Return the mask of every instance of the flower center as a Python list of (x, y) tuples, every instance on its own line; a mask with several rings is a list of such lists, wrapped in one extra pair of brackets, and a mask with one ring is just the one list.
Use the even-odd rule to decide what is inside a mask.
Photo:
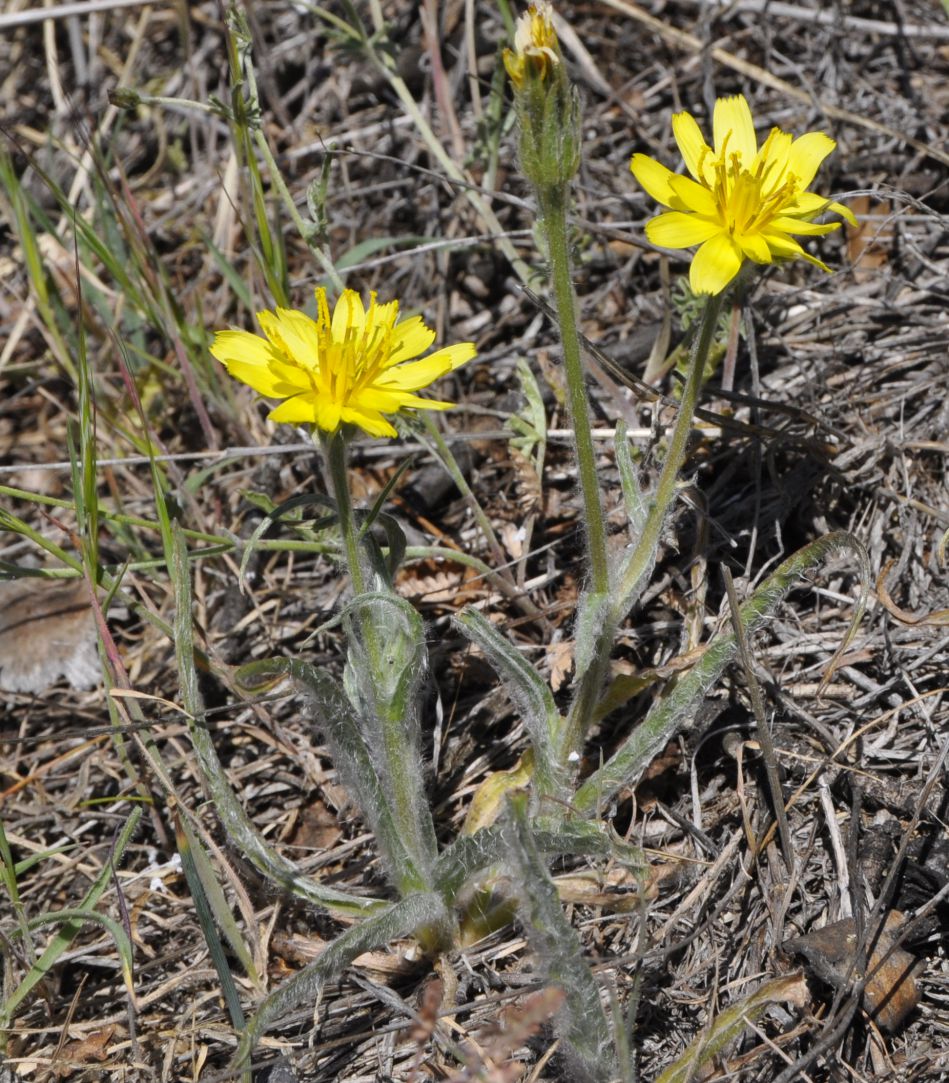
[(727, 136), (720, 156), (708, 163), (711, 174), (711, 189), (717, 205), (720, 220), (731, 235), (744, 235), (760, 232), (796, 198), (799, 186), (796, 177), (789, 173), (776, 185), (774, 174), (778, 164), (774, 158), (769, 157), (766, 146), (753, 164), (754, 172), (746, 167), (740, 152), (728, 152)]
[[(327, 393), (335, 401), (344, 403), (373, 383), (383, 368), (391, 352), (392, 327), (378, 317), (376, 298), (372, 293), (369, 308), (360, 327), (354, 320), (350, 311), (342, 338), (334, 338), (331, 317), (325, 291), (319, 290), (317, 319), (319, 354), (319, 369)], [(339, 303), (347, 303), (345, 294)]]

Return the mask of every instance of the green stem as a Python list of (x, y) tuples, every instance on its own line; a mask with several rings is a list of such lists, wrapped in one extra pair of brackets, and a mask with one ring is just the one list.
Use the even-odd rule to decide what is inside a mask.
[(343, 280), (331, 260), (319, 245), (314, 242), (313, 237), (314, 229), (305, 222), (297, 209), (294, 199), (283, 178), (264, 133), (258, 129), (255, 133), (256, 144), (267, 164), (272, 182), (277, 190), (300, 235), (320, 264), (323, 271), (337, 292), (341, 293), (344, 287)]
[(348, 481), (347, 468), (346, 441), (342, 433), (338, 431), (328, 436), (320, 435), (328, 467), (329, 478), (336, 505), (343, 545), (343, 551), (356, 597), (365, 593), (365, 580), (359, 553), (359, 548)]
[[(607, 673), (615, 628), (625, 615), (625, 608), (640, 578), (650, 566), (668, 510), (674, 500), (679, 474), (686, 457), (695, 409), (702, 384), (702, 377), (714, 335), (721, 306), (721, 296), (708, 297), (699, 332), (693, 344), (688, 375), (669, 446), (646, 522), (614, 596), (617, 600), (604, 620), (593, 662), (583, 675), (568, 716), (562, 750), (562, 764), (579, 763), (579, 755), (590, 724), (594, 717)], [(566, 773), (575, 776), (576, 768)]]
[(389, 709), (382, 709), (380, 713), (385, 758), (392, 790), (392, 815), (398, 830), (412, 859), (412, 865), (398, 871), (398, 888), (403, 897), (414, 892), (431, 888), (431, 869), (437, 848), (433, 823), (426, 802), (418, 800), (414, 780), (416, 776), (406, 763), (406, 757), (415, 753), (407, 740), (401, 712), (393, 713), (389, 704)]
[(591, 723), (596, 715), (596, 710), (610, 666), (611, 654), (617, 623), (611, 613), (605, 620), (597, 642), (594, 658), (581, 677), (580, 683), (567, 715), (564, 736), (561, 746), (561, 771), (559, 777), (564, 779), (572, 792), (571, 780), (576, 779), (581, 759), (581, 750)]
[[(672, 436), (647, 519), (633, 555), (626, 567), (616, 597), (622, 600), (628, 596), (651, 561), (668, 510), (674, 498), (680, 470), (685, 460), (695, 409), (702, 384), (702, 378), (720, 313), (722, 298), (721, 294), (708, 296), (700, 328), (693, 345), (688, 376), (681, 400)], [(619, 620), (626, 614), (617, 614)]]
[(433, 826), (429, 832), (421, 821), (420, 802), (415, 783), (416, 774), (407, 762), (407, 757), (415, 753), (405, 735), (404, 704), (389, 701), (378, 690), (386, 686), (386, 644), (380, 640), (369, 601), (361, 597), (366, 594), (366, 580), (360, 556), (358, 533), (355, 524), (347, 474), (345, 437), (338, 431), (331, 435), (321, 437), (328, 464), (329, 477), (337, 507), (344, 552), (355, 596), (355, 622), (365, 648), (372, 680), (362, 685), (371, 687), (369, 708), (374, 712), (381, 730), (384, 759), (392, 792), (388, 795), (397, 828), (415, 862), (415, 867), (400, 870), (398, 887), (403, 895), (427, 887), (427, 873), (434, 856), (435, 839)]
[(574, 433), (580, 486), (583, 502), (592, 593), (604, 595), (610, 590), (605, 528), (596, 470), (596, 461), (589, 416), (589, 409), (576, 315), (576, 302), (571, 276), (567, 227), (567, 186), (552, 185), (546, 190), (537, 189), (549, 251), (552, 281), (563, 350), (569, 409)]

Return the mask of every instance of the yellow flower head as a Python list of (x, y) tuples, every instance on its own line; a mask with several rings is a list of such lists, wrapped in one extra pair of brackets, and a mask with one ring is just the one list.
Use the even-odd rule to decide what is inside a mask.
[(559, 43), (553, 25), (553, 7), (547, 0), (540, 0), (530, 6), (527, 12), (519, 17), (515, 31), (514, 50), (504, 49), (503, 56), (505, 67), (515, 88), (521, 89), (529, 71), (542, 82), (546, 81), (552, 69), (560, 63)]
[(747, 258), (762, 265), (801, 257), (828, 271), (827, 265), (805, 252), (793, 235), (822, 235), (839, 228), (840, 223), (818, 224), (811, 220), (824, 211), (834, 211), (856, 226), (851, 210), (807, 190), (823, 160), (837, 144), (823, 132), (810, 132), (796, 138), (774, 127), (759, 149), (747, 99), (740, 96), (717, 99), (713, 119), (714, 149), (706, 144), (695, 118), (685, 111), (672, 116), (673, 133), (691, 177), (676, 174), (644, 154), (633, 154), (630, 170), (649, 195), (670, 210), (652, 219), (645, 228), (650, 242), (665, 248), (687, 248), (699, 244), (690, 268), (691, 287), (696, 294), (718, 294), (729, 284)]
[(268, 416), (276, 422), (311, 423), (332, 434), (343, 424), (356, 424), (372, 436), (397, 436), (396, 430), (384, 416), (406, 409), (447, 409), (454, 404), (419, 397), (414, 393), (474, 357), (474, 343), (466, 342), (446, 347), (416, 361), (432, 344), (436, 334), (417, 316), (399, 322), (397, 301), (379, 305), (373, 292), (367, 311), (358, 292), (345, 289), (331, 316), (324, 288), (316, 288), (317, 320), (299, 311), (279, 308), (257, 314), (265, 337), (239, 330), (217, 332), (210, 352), (235, 377), (263, 395), (284, 400)]

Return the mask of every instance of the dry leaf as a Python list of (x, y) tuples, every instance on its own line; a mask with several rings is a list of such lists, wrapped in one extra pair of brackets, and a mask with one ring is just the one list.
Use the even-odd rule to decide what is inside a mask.
[(0, 583), (0, 687), (8, 691), (39, 693), (64, 676), (75, 689), (90, 689), (100, 682), (101, 674), (96, 645), (96, 629), (85, 586), (81, 581), (53, 582), (40, 578), (28, 577)]
[[(273, 952), (269, 968), (275, 975), (284, 976), (298, 972), (287, 964), (303, 967), (318, 959), (327, 949), (330, 943), (317, 935), (300, 935), (275, 932), (271, 940)], [(369, 951), (361, 954), (353, 960), (352, 966), (366, 972), (369, 977), (378, 981), (391, 981), (397, 978), (404, 978), (416, 970), (416, 964), (407, 952), (395, 951)]]
[(112, 1024), (92, 1032), (82, 1039), (68, 1043), (59, 1052), (52, 1065), (52, 1072), (61, 1079), (67, 1078), (91, 1063), (96, 1062), (100, 1063), (108, 1059), (108, 1047), (117, 1029), (116, 1025)]
[(558, 986), (549, 986), (525, 997), (517, 1004), (505, 1009), (499, 1014), (498, 1022), (477, 1033), (476, 1040), (463, 1042), (461, 1047), (466, 1063), (465, 1068), (448, 1079), (447, 1083), (510, 1083), (524, 1076), (525, 1066), (520, 1062), (512, 1059), (514, 1052), (527, 1043), (540, 1028), (551, 1021), (562, 1008), (565, 998), (564, 990)]
[[(903, 923), (903, 915), (896, 910), (888, 915), (866, 970), (870, 975), (863, 992), (863, 1005), (867, 1012), (881, 1027), (891, 1032), (896, 1031), (919, 1003), (919, 994), (913, 973), (917, 960), (905, 950), (892, 947), (895, 941), (895, 930)], [(840, 988), (847, 981), (859, 980), (856, 966), (857, 940), (854, 919), (848, 918), (787, 941), (781, 946), (785, 952), (802, 956), (819, 978), (835, 988)]]
[[(876, 592), (881, 603), (893, 617), (901, 623), (912, 626), (917, 625), (928, 625), (932, 626), (949, 624), (949, 609), (944, 609), (921, 615), (916, 615), (904, 610), (895, 603), (890, 595), (886, 586), (886, 579), (895, 561), (889, 560), (881, 570), (876, 583)], [(848, 660), (847, 664), (854, 664)]]
[(661, 1073), (655, 1083), (689, 1083), (706, 1077), (705, 1071), (727, 1046), (741, 1035), (750, 1022), (760, 1018), (769, 1005), (776, 1003), (789, 1003), (803, 1011), (809, 1004), (810, 996), (803, 975), (796, 973), (765, 982), (757, 991), (722, 1010), (679, 1057)]
[(483, 584), (477, 572), (465, 566), (443, 561), (422, 561), (400, 570), (396, 578), (396, 586), (401, 596), (433, 604), (443, 604), (458, 608), (478, 596), (478, 590)]
[(542, 483), (533, 462), (516, 447), (511, 446), (509, 450), (511, 465), (515, 468), (518, 494), (517, 503), (522, 516), (537, 515), (543, 508), (543, 492)]
[(524, 554), (525, 530), (522, 524), (504, 523), (498, 531), (499, 537), (509, 555), (516, 560), (521, 558)]
[(295, 847), (319, 851), (331, 850), (340, 840), (342, 833), (337, 816), (320, 799), (315, 798), (299, 812), (285, 841)]
[(546, 648), (547, 659), (550, 669), (550, 688), (556, 693), (563, 686), (573, 667), (573, 641), (560, 641), (551, 644)]
[(418, 997), (418, 1018), (415, 1024), (410, 1030), (410, 1039), (418, 1043), (423, 1043), (429, 1040), (434, 1030), (438, 1020), (438, 1015), (443, 1003), (445, 990), (443, 979), (436, 977), (432, 977), (423, 984)]
[(494, 823), (501, 811), (508, 795), (528, 785), (533, 773), (533, 757), (532, 750), (528, 749), (511, 769), (493, 772), (480, 784), (472, 797), (462, 830), (463, 834), (472, 835)]
[(658, 893), (653, 876), (646, 878), (637, 876), (635, 872), (621, 866), (617, 866), (603, 873), (596, 869), (591, 869), (560, 875), (554, 878), (560, 900), (567, 902), (599, 907), (613, 913), (627, 913), (641, 907), (645, 899), (655, 899)]

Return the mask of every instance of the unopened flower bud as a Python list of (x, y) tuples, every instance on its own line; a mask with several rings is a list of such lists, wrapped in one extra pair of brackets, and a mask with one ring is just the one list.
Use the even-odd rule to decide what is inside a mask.
[(553, 8), (546, 0), (533, 4), (517, 21), (513, 50), (507, 48), (502, 56), (513, 87), (521, 134), (520, 145), (522, 170), (540, 193), (562, 187), (570, 181), (580, 165), (580, 112), (577, 92), (566, 74), (553, 21)]
[(537, 4), (531, 4), (527, 12), (518, 19), (515, 32), (514, 49), (504, 49), (503, 56), (505, 67), (516, 90), (521, 90), (525, 81), (529, 76), (543, 82), (548, 82), (555, 67), (561, 63), (559, 44), (552, 22), (553, 8), (547, 0), (542, 0)]

